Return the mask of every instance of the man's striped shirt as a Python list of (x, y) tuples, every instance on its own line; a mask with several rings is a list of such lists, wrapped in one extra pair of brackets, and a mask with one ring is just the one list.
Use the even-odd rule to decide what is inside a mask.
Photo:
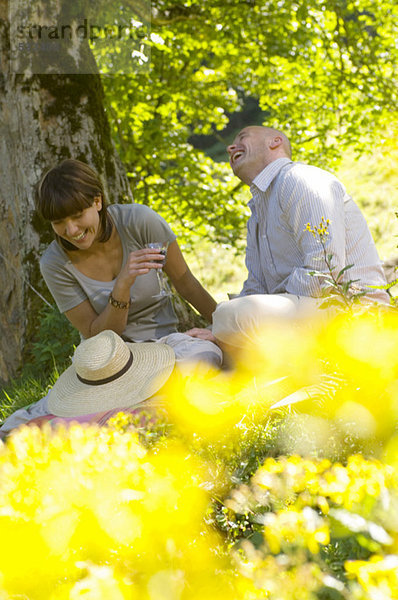
[[(325, 283), (322, 278), (311, 276), (310, 271), (328, 272), (323, 248), (318, 236), (314, 237), (306, 228), (308, 222), (312, 228), (318, 227), (323, 217), (329, 219), (328, 234), (325, 238), (325, 253), (331, 255), (335, 275), (346, 265), (354, 265), (344, 273), (343, 281), (358, 280), (355, 285), (364, 288), (369, 285), (385, 285), (386, 281), (379, 257), (365, 218), (340, 181), (332, 174), (316, 167), (294, 162), (287, 158), (280, 158), (269, 164), (253, 181), (251, 187), (252, 198), (249, 203), (251, 214), (248, 223), (246, 263), (249, 274), (240, 295), (289, 293), (301, 296), (320, 296)], [(370, 290), (369, 297), (388, 303), (388, 296), (384, 290)]]

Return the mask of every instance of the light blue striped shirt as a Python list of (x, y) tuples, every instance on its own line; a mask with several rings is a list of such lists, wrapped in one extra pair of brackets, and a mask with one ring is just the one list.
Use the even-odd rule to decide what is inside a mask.
[[(318, 227), (322, 217), (330, 220), (329, 233), (326, 239), (326, 252), (333, 255), (333, 263), (335, 275), (345, 266), (351, 264), (355, 265), (344, 274), (344, 281), (359, 279), (356, 286), (384, 285), (386, 281), (374, 242), (364, 217), (339, 180), (332, 174), (316, 167), (294, 162), (287, 158), (280, 158), (270, 163), (254, 180), (250, 188), (253, 197), (249, 203), (251, 214), (248, 223), (246, 261), (248, 276), (240, 295), (289, 293), (301, 296), (320, 296), (324, 285), (323, 278), (310, 276), (310, 271), (328, 272), (321, 243), (305, 228), (308, 222), (313, 227)], [(388, 303), (388, 295), (381, 290), (371, 292), (368, 296)]]

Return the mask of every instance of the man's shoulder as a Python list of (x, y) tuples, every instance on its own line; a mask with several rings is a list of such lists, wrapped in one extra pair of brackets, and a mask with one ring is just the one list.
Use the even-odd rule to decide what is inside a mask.
[(299, 161), (294, 161), (287, 165), (286, 174), (293, 176), (301, 176), (312, 175), (322, 177), (322, 176), (329, 177), (335, 177), (331, 172), (320, 167)]
[(292, 162), (285, 168), (281, 174), (283, 183), (286, 185), (290, 185), (294, 186), (298, 184), (311, 187), (316, 187), (319, 185), (323, 185), (327, 182), (335, 181), (338, 182), (338, 180), (334, 174), (322, 168), (301, 162)]

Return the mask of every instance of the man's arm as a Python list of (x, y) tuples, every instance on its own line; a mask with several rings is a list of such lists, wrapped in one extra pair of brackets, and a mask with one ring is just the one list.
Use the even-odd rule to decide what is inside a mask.
[(240, 296), (244, 296), (256, 294), (262, 294), (267, 293), (267, 289), (262, 270), (258, 244), (258, 223), (256, 215), (252, 214), (248, 221), (247, 228), (247, 242), (245, 263), (248, 271), (248, 276), (239, 295)]
[[(285, 284), (287, 292), (298, 295), (309, 296), (320, 296), (325, 286), (322, 278), (310, 276), (310, 271), (329, 273), (324, 254), (332, 256), (332, 262), (335, 275), (346, 265), (345, 246), (345, 226), (344, 201), (346, 194), (344, 187), (335, 177), (328, 173), (315, 169), (308, 178), (300, 177), (289, 195), (281, 198), (281, 205), (286, 226), (291, 230), (298, 248), (303, 258), (302, 265), (293, 269)], [(308, 223), (314, 228), (318, 227), (321, 222), (322, 216), (330, 221), (324, 240), (324, 249), (319, 239), (306, 229)]]

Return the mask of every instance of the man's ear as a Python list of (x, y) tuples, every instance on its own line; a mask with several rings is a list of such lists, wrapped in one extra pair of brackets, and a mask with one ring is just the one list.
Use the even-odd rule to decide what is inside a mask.
[(280, 136), (276, 136), (270, 139), (269, 148), (271, 149), (275, 149), (281, 146), (283, 142), (282, 137)]

